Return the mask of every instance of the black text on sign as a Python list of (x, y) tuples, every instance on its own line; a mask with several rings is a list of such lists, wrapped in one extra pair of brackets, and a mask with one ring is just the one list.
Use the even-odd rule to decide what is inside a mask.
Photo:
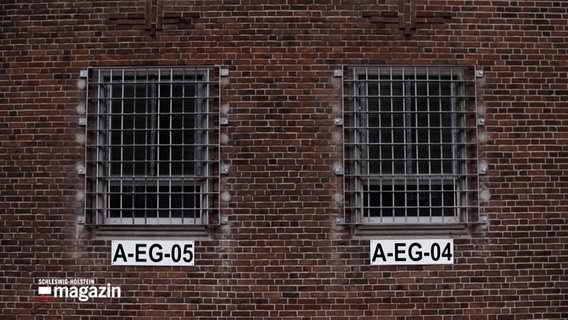
[(442, 264), (453, 264), (454, 251), (452, 239), (416, 239), (412, 240), (371, 240), (370, 245), (370, 259), (371, 265), (419, 265)]

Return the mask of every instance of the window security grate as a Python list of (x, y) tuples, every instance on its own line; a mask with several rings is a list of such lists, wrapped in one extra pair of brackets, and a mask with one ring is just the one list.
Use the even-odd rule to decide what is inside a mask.
[(211, 79), (211, 70), (206, 68), (98, 68), (91, 70), (90, 99), (88, 104), (87, 147), (88, 208), (94, 224), (207, 224), (212, 206), (215, 186), (218, 180), (214, 172), (213, 155), (218, 147), (213, 141), (212, 134), (218, 130), (212, 125), (219, 122), (211, 104), (218, 98), (210, 94), (216, 85)]
[(474, 78), (462, 67), (370, 66), (361, 66), (349, 68), (349, 78), (345, 79), (344, 111), (346, 183), (345, 194), (347, 212), (353, 213), (357, 223), (447, 223), (468, 222), (477, 204), (477, 181), (475, 137), (476, 133), (474, 100), (475, 96)]

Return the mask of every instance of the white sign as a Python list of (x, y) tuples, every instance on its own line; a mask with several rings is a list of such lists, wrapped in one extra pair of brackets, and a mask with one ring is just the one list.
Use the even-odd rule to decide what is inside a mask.
[(370, 261), (371, 265), (419, 265), (442, 264), (453, 264), (453, 260), (454, 252), (452, 239), (417, 239), (413, 240), (370, 240)]
[(141, 241), (143, 240), (113, 240), (111, 247), (111, 265), (136, 266), (194, 266), (194, 241), (157, 240)]

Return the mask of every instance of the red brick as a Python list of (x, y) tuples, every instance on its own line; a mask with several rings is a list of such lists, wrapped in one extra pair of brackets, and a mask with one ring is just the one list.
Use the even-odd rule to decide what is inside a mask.
[[(565, 276), (568, 241), (567, 132), (568, 71), (567, 67), (568, 1), (534, 1), (402, 0), (413, 4), (416, 25), (406, 35), (398, 1), (298, 0), (260, 0), (156, 1), (164, 4), (163, 28), (153, 34), (146, 28), (146, 1), (11, 1), (0, 4), (0, 209), (0, 275), (0, 314), (9, 319), (46, 319), (65, 314), (65, 319), (215, 319), (322, 319), (449, 320), (568, 319), (568, 287)], [(485, 71), (483, 78), (477, 79), (477, 106), (485, 108), (486, 125), (478, 129), (490, 138), (479, 146), (480, 157), (489, 163), (489, 173), (480, 177), (479, 185), (489, 190), (492, 199), (479, 204), (479, 212), (488, 217), (488, 224), (455, 241), (456, 263), (447, 267), (369, 266), (369, 240), (354, 237), (349, 226), (336, 226), (335, 219), (343, 215), (333, 196), (342, 192), (342, 177), (333, 173), (334, 164), (343, 160), (342, 146), (331, 139), (342, 130), (332, 120), (341, 117), (341, 79), (333, 77), (333, 69), (355, 64), (457, 64)], [(196, 239), (197, 262), (195, 267), (119, 267), (109, 265), (110, 240), (97, 237), (89, 227), (76, 224), (77, 215), (84, 214), (81, 196), (85, 189), (84, 178), (76, 174), (76, 166), (86, 160), (77, 106), (85, 101), (85, 93), (76, 87), (79, 71), (88, 67), (148, 65), (217, 65), (229, 68), (230, 76), (221, 80), (220, 99), (229, 106), (229, 125), (220, 128), (230, 138), (215, 157), (231, 166), (230, 174), (222, 176), (219, 191), (231, 194), (230, 202), (219, 205), (220, 212), (229, 218), (229, 224), (211, 228), (207, 239)], [(123, 288), (123, 298), (84, 303), (75, 300), (40, 302), (34, 280), (43, 277), (91, 278)]]

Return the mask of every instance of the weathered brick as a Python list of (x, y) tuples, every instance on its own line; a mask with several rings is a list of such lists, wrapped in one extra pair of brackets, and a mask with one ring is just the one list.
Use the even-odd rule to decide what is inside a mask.
[[(0, 4), (0, 194), (0, 276), (0, 314), (9, 319), (45, 319), (65, 314), (66, 319), (189, 319), (328, 319), (445, 320), (568, 319), (568, 281), (565, 277), (568, 237), (568, 162), (567, 61), (568, 1), (371, 0), (227, 0), (189, 1), (167, 0), (127, 1), (7, 1)], [(480, 157), (489, 164), (489, 173), (480, 177), (479, 186), (490, 190), (491, 198), (479, 204), (479, 213), (487, 216), (489, 224), (475, 228), (468, 236), (455, 239), (455, 264), (450, 266), (399, 266), (375, 267), (369, 265), (369, 240), (353, 237), (350, 227), (334, 223), (343, 214), (334, 196), (342, 193), (342, 178), (332, 170), (345, 156), (336, 135), (343, 131), (332, 122), (342, 114), (341, 80), (332, 73), (343, 65), (390, 64), (462, 65), (485, 72), (477, 81), (477, 105), (487, 124), (479, 128), (488, 138), (477, 146)], [(109, 239), (97, 237), (88, 226), (76, 224), (77, 215), (83, 215), (84, 178), (77, 174), (77, 165), (86, 161), (83, 128), (77, 125), (78, 105), (85, 102), (85, 92), (78, 88), (79, 71), (93, 66), (202, 65), (229, 68), (230, 76), (220, 79), (220, 101), (228, 106), (229, 125), (220, 128), (227, 137), (215, 158), (231, 166), (230, 173), (221, 177), (218, 191), (230, 194), (230, 201), (217, 201), (220, 213), (228, 217), (229, 224), (210, 228), (208, 237), (196, 239), (196, 265), (192, 267), (111, 267)], [(123, 298), (80, 302), (75, 299), (39, 302), (35, 278), (91, 278), (123, 288)], [(154, 10), (161, 11), (161, 28), (147, 28)], [(405, 20), (404, 5), (411, 9)]]

